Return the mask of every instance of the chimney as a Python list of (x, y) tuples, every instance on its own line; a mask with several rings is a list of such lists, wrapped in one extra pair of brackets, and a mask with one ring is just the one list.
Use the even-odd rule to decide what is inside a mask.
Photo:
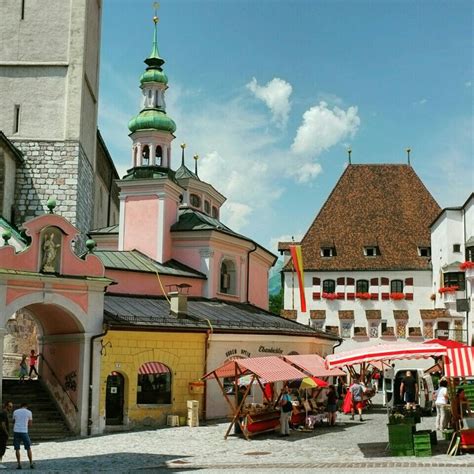
[(185, 318), (188, 313), (188, 306), (187, 295), (177, 291), (173, 291), (168, 294), (170, 301), (170, 312), (178, 318)]

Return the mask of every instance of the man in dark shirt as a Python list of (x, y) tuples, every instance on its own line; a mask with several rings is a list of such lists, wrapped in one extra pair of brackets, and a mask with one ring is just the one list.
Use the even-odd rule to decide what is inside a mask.
[(7, 468), (1, 463), (6, 450), (6, 447), (9, 436), (9, 418), (8, 414), (12, 411), (13, 405), (11, 401), (6, 401), (3, 406), (3, 410), (0, 413), (0, 469)]
[(402, 381), (400, 388), (400, 395), (401, 399), (405, 401), (407, 408), (416, 408), (416, 402), (418, 394), (418, 385), (415, 380), (411, 372), (412, 371), (407, 371), (405, 376)]

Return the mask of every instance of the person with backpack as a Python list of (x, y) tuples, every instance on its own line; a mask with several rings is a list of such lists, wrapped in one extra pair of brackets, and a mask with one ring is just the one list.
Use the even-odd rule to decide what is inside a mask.
[(279, 405), (280, 405), (280, 436), (289, 436), (289, 431), (290, 429), (289, 424), (292, 413), (293, 407), (290, 394), (289, 393), (289, 389), (286, 384), (282, 389)]

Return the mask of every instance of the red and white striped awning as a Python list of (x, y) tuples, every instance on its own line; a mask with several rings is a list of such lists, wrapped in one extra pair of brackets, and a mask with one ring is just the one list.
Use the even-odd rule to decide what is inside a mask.
[(340, 369), (327, 369), (325, 363), (324, 358), (319, 355), (315, 354), (309, 354), (307, 355), (286, 355), (280, 356), (285, 360), (290, 363), (296, 366), (297, 368), (306, 372), (311, 376), (318, 377), (343, 376), (346, 375), (345, 372)]
[(412, 359), (426, 358), (446, 355), (448, 349), (440, 344), (406, 343), (393, 343), (391, 344), (380, 344), (376, 345), (330, 355), (326, 356), (326, 364), (328, 368), (334, 368), (353, 365), (368, 362), (389, 360)]
[(140, 375), (151, 374), (156, 374), (167, 373), (169, 372), (169, 368), (163, 364), (159, 362), (148, 362), (144, 364), (139, 368), (139, 373)]
[(446, 357), (444, 358), (445, 364), (445, 373), (446, 377), (470, 377), (474, 376), (474, 347), (464, 347), (462, 348), (448, 349)]
[(203, 378), (211, 378), (215, 377), (220, 378), (233, 377), (237, 374), (239, 376), (250, 374), (254, 374), (268, 382), (272, 382), (304, 379), (307, 375), (297, 369), (280, 358), (275, 356), (261, 357), (231, 360), (220, 367), (206, 374)]

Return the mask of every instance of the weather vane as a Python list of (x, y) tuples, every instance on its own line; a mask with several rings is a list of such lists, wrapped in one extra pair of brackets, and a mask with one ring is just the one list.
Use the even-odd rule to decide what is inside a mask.
[(351, 164), (351, 159), (352, 149), (350, 148), (349, 147), (347, 151), (348, 155), (349, 164)]
[(406, 148), (407, 157), (408, 165), (412, 164), (411, 163), (410, 156), (411, 148)]
[(160, 5), (159, 4), (158, 2), (154, 2), (153, 4), (154, 14), (153, 20), (155, 24), (159, 21), (157, 14), (158, 9)]

